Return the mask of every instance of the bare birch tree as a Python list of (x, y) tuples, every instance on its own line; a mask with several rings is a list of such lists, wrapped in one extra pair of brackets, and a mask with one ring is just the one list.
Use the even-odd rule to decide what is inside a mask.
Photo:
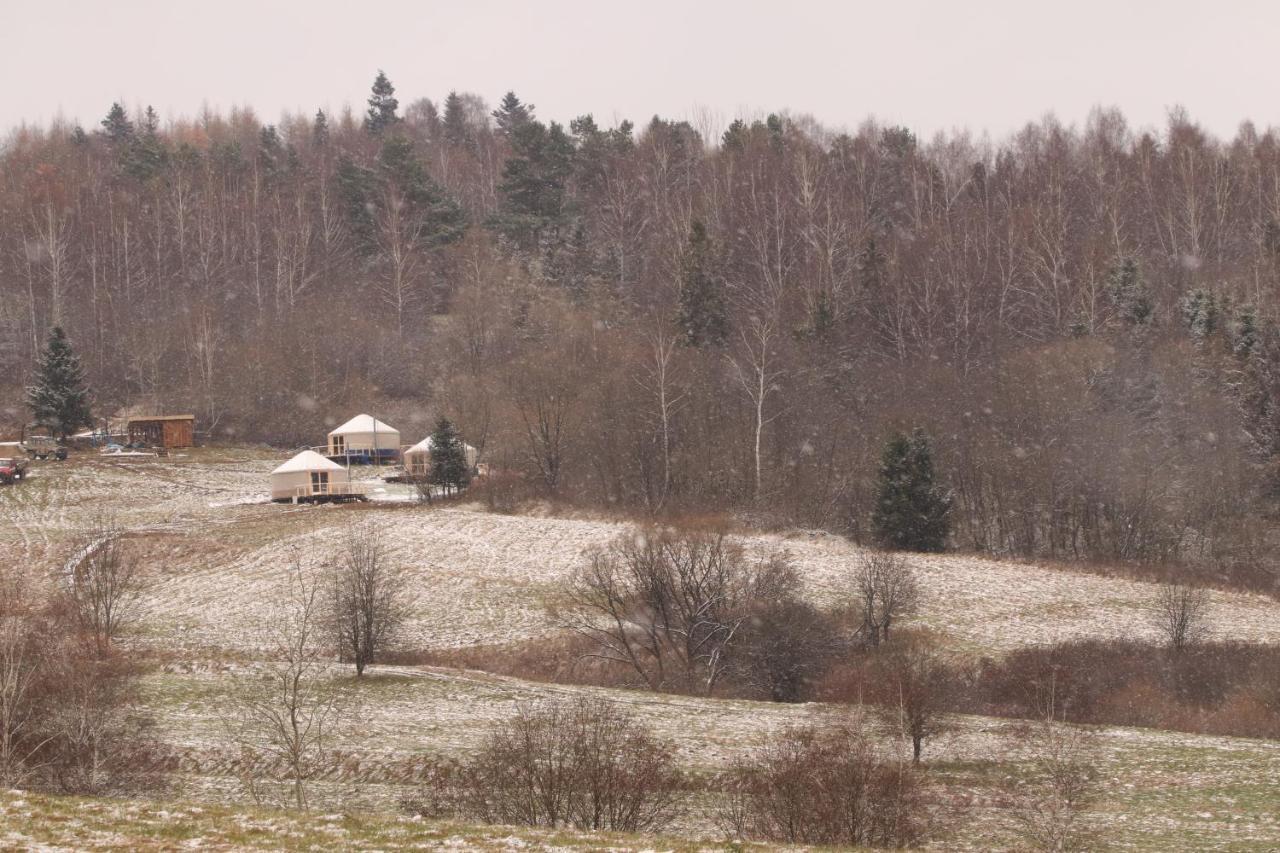
[(263, 677), (237, 691), (227, 724), (240, 751), (243, 777), (255, 799), (262, 797), (262, 779), (285, 781), (289, 792), (287, 799), (294, 809), (303, 810), (309, 806), (308, 783), (330, 766), (332, 742), (344, 708), (344, 693), (331, 672), (325, 642), (324, 598), (320, 587), (296, 560), (287, 570), (286, 588), (262, 627), (268, 662)]
[(688, 394), (679, 384), (680, 380), (674, 358), (678, 340), (660, 328), (649, 336), (647, 358), (642, 367), (642, 373), (636, 380), (640, 387), (650, 398), (662, 453), (662, 487), (651, 508), (660, 509), (670, 493), (672, 476), (672, 443), (675, 418), (685, 404)]
[(754, 314), (740, 331), (741, 346), (736, 356), (730, 355), (730, 361), (736, 378), (751, 404), (753, 413), (753, 457), (754, 461), (753, 498), (760, 498), (763, 474), (762, 446), (765, 427), (779, 416), (779, 411), (767, 415), (769, 398), (779, 391), (778, 381), (785, 375), (775, 352), (777, 333), (776, 323), (771, 319)]

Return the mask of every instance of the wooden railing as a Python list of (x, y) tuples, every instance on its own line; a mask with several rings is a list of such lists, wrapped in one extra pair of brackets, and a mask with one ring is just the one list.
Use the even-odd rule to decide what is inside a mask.
[(290, 497), (295, 502), (306, 499), (321, 497), (363, 497), (369, 493), (369, 483), (328, 483), (317, 485), (310, 484), (296, 487), (292, 490)]
[[(332, 460), (362, 460), (374, 458), (373, 450), (345, 448), (339, 451), (328, 445), (321, 445), (308, 448), (313, 451)], [(378, 450), (376, 457), (381, 464), (399, 464), (401, 457), (400, 449), (385, 447)]]

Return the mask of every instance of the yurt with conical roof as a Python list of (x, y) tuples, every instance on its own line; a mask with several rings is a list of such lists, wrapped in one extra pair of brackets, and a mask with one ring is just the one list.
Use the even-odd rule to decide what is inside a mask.
[(401, 444), (399, 431), (369, 415), (362, 413), (333, 430), (328, 435), (327, 455), (332, 459), (341, 458), (347, 461), (359, 463), (394, 462), (398, 457)]
[[(431, 464), (432, 436), (428, 437), (403, 451), (402, 457), (405, 473), (411, 476), (419, 476), (427, 474), (430, 470)], [(478, 457), (478, 451), (473, 446), (463, 443), (467, 468), (474, 471)]]
[(271, 497), (273, 501), (312, 501), (351, 497), (350, 479), (347, 469), (314, 451), (306, 449), (272, 471), (270, 475)]

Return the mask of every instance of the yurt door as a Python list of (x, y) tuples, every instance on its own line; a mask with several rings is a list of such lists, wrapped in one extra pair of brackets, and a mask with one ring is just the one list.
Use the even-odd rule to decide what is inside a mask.
[(329, 472), (325, 471), (312, 471), (311, 476), (312, 494), (329, 494)]
[(332, 437), (332, 455), (345, 455), (345, 437), (340, 435), (336, 435)]

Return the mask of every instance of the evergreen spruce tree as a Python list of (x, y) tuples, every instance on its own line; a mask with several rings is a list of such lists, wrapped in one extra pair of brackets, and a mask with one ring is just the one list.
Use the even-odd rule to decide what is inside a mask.
[(1143, 280), (1136, 260), (1126, 257), (1110, 271), (1107, 281), (1108, 291), (1121, 321), (1130, 328), (1150, 323), (1154, 310)]
[(327, 117), (323, 110), (318, 110), (313, 121), (311, 136), (313, 145), (317, 148), (323, 148), (328, 145), (330, 134)]
[(910, 436), (899, 433), (891, 437), (885, 448), (879, 472), (876, 501), (872, 516), (873, 534), (884, 547), (900, 550), (939, 552), (944, 550), (949, 528), (950, 497), (936, 484), (930, 442), (922, 430), (916, 428)]
[(460, 238), (465, 230), (465, 215), (461, 207), (434, 182), (418, 157), (412, 140), (401, 134), (390, 134), (385, 140), (380, 150), (376, 169), (366, 168), (344, 154), (340, 156), (335, 173), (337, 189), (351, 231), (361, 252), (371, 256), (379, 250), (377, 218), (379, 208), (386, 203), (385, 187), (393, 187), (405, 206), (402, 214), (413, 221), (417, 246), (422, 249), (433, 249)]
[(740, 151), (744, 149), (751, 130), (741, 118), (736, 118), (722, 135), (721, 148), (727, 151)]
[(100, 122), (108, 142), (114, 147), (131, 143), (134, 136), (134, 127), (123, 106), (118, 102), (114, 102), (105, 118)]
[(444, 138), (448, 144), (461, 147), (469, 145), (472, 141), (470, 128), (467, 120), (465, 105), (460, 95), (455, 91), (451, 91), (447, 96), (444, 107), (443, 130)]
[(1254, 353), (1258, 343), (1258, 328), (1256, 311), (1250, 304), (1241, 308), (1237, 316), (1233, 348), (1234, 354), (1241, 359), (1246, 359)]
[(135, 134), (127, 151), (125, 170), (132, 177), (140, 182), (145, 182), (159, 175), (165, 168), (169, 159), (169, 153), (166, 145), (160, 134), (160, 123), (158, 115), (152, 106), (148, 105), (144, 114), (143, 123), (139, 133)]
[(504, 136), (508, 136), (518, 128), (533, 120), (534, 116), (534, 105), (522, 103), (513, 91), (508, 91), (504, 96), (498, 109), (492, 111), (492, 116), (496, 121), (498, 133)]
[(434, 248), (461, 238), (465, 229), (465, 216), (461, 207), (431, 178), (417, 153), (413, 141), (404, 136), (395, 134), (384, 142), (379, 155), (379, 177), (396, 188), (408, 205), (408, 214), (423, 225), (416, 231), (420, 248)]
[(428, 479), (429, 483), (443, 487), (446, 491), (459, 490), (470, 482), (470, 472), (467, 465), (465, 445), (451, 422), (442, 416), (431, 436), (431, 463)]
[(490, 222), (500, 233), (524, 249), (533, 249), (543, 243), (548, 250), (555, 250), (569, 233), (566, 228), (570, 216), (566, 198), (566, 186), (573, 170), (575, 149), (572, 139), (559, 124), (554, 122), (548, 127), (534, 120), (516, 128), (510, 137), (512, 153), (504, 165), (500, 189), (503, 195), (502, 209)]
[(1221, 312), (1218, 298), (1213, 292), (1200, 288), (1190, 292), (1183, 297), (1181, 304), (1183, 322), (1193, 338), (1200, 342), (1206, 341), (1217, 332)]
[(364, 129), (372, 135), (379, 135), (399, 121), (397, 114), (398, 101), (394, 96), (395, 89), (383, 71), (380, 69), (371, 88), (371, 94), (368, 100), (368, 108), (364, 122)]
[(711, 245), (704, 225), (698, 220), (692, 224), (685, 260), (682, 270), (678, 297), (679, 301), (677, 321), (684, 343), (690, 347), (719, 346), (724, 343), (728, 332), (727, 308), (720, 280), (714, 273)]
[(275, 182), (285, 169), (287, 161), (287, 153), (276, 127), (272, 125), (267, 125), (260, 131), (258, 160), (264, 183), (269, 187)]
[(27, 389), (27, 401), (36, 423), (54, 431), (58, 437), (63, 438), (80, 428), (93, 423), (83, 369), (61, 327), (54, 327), (37, 365), (33, 385)]

